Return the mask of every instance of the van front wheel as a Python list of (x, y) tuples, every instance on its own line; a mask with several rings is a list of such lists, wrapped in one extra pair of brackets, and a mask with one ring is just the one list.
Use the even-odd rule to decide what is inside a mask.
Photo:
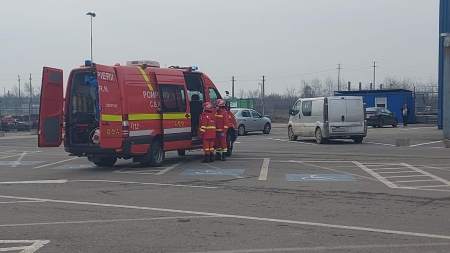
[(164, 161), (165, 157), (165, 153), (163, 149), (162, 145), (159, 141), (155, 141), (153, 142), (152, 142), (150, 150), (150, 160), (149, 162), (150, 166), (154, 167), (158, 167), (162, 165)]
[(288, 137), (290, 141), (296, 141), (298, 137), (296, 134), (295, 136), (293, 130), (291, 126), (289, 126), (288, 131)]
[(95, 165), (101, 167), (109, 167), (113, 166), (116, 162), (117, 161), (117, 157), (102, 157), (99, 162), (94, 162)]

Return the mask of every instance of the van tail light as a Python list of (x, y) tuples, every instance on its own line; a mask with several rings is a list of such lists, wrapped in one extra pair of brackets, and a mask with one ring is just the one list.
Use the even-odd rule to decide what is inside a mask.
[(65, 141), (66, 141), (66, 122), (63, 122), (62, 127), (62, 140)]
[(124, 138), (128, 138), (129, 136), (129, 126), (128, 115), (124, 115), (124, 117), (122, 123), (122, 134)]

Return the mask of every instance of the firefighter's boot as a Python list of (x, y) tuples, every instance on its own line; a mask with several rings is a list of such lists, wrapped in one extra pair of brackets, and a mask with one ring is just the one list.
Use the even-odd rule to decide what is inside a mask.
[(224, 152), (223, 154), (222, 152), (221, 161), (226, 161), (226, 153)]
[(205, 159), (200, 162), (202, 163), (209, 163), (209, 154), (205, 154)]
[(217, 152), (216, 155), (215, 160), (221, 160), (221, 153)]
[(213, 153), (211, 153), (209, 158), (209, 162), (214, 162), (214, 159), (215, 157)]

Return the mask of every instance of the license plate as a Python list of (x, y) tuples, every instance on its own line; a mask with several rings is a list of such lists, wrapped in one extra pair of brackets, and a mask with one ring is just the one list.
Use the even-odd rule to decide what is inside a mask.
[(340, 127), (332, 127), (332, 132), (345, 132), (345, 129)]

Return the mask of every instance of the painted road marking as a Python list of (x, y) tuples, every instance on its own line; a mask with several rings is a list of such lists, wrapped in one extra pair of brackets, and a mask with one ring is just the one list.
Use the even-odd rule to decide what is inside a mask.
[(26, 151), (24, 152), (23, 152), (11, 166), (11, 167), (15, 167), (20, 164), (21, 161), (27, 153)]
[(356, 181), (356, 179), (354, 176), (345, 174), (285, 174), (286, 181), (325, 181), (330, 182), (349, 181)]
[(380, 145), (389, 146), (396, 147), (396, 145), (390, 144), (381, 143), (373, 142), (369, 142), (365, 141), (363, 142), (369, 144)]
[(45, 180), (27, 181), (20, 181), (4, 182), (0, 182), (0, 184), (56, 184), (67, 183), (68, 180), (64, 179), (60, 180)]
[(269, 166), (270, 158), (264, 158), (264, 159), (261, 169), (260, 175), (258, 179), (259, 180), (266, 180), (268, 175), (268, 170)]
[[(125, 222), (144, 221), (161, 220), (180, 219), (209, 218), (219, 218), (215, 216), (206, 216), (202, 215), (200, 216), (182, 216), (160, 217), (148, 218), (126, 219), (122, 219), (100, 220), (94, 220), (78, 221), (56, 222), (31, 223), (13, 224), (0, 224), (0, 227), (10, 227), (31, 226), (54, 225), (77, 224), (103, 223)], [(43, 201), (39, 201), (40, 203), (45, 202)]]
[(182, 164), (184, 162), (179, 162), (181, 163), (177, 163), (171, 166), (170, 166), (163, 170), (155, 174), (156, 175), (162, 175), (178, 166)]
[(121, 181), (101, 180), (71, 180), (68, 182), (99, 182), (112, 183), (131, 184), (149, 185), (162, 186), (170, 186), (179, 187), (196, 188), (215, 189), (219, 188), (217, 187), (204, 186), (186, 185), (175, 184), (159, 183), (155, 183), (139, 182)]
[(412, 145), (408, 146), (410, 147), (414, 147), (426, 145), (438, 143), (443, 142), (442, 140), (438, 140), (440, 141), (435, 141), (431, 142), (423, 143)]
[(43, 165), (36, 167), (33, 168), (36, 169), (37, 169), (50, 166), (61, 163), (67, 162), (73, 160), (80, 158), (78, 157), (73, 157), (75, 158), (71, 158), (69, 159), (63, 160), (56, 162), (48, 164)]
[(188, 253), (262, 253), (285, 252), (318, 252), (339, 251), (343, 250), (347, 251), (359, 250), (363, 250), (363, 252), (367, 252), (367, 250), (374, 249), (402, 248), (412, 248), (416, 249), (418, 247), (427, 247), (446, 246), (450, 245), (449, 243), (425, 243), (421, 244), (393, 244), (371, 245), (358, 245), (336, 246), (328, 246), (306, 247), (287, 248), (257, 249), (247, 249), (237, 250), (221, 251), (187, 252)]
[(318, 145), (315, 143), (313, 143), (301, 141), (297, 140), (298, 141), (293, 141), (281, 139), (275, 138), (268, 138), (266, 139), (277, 141), (286, 142), (293, 143), (297, 143), (311, 145)]
[(6, 248), (0, 248), (0, 252), (9, 251), (17, 251), (22, 250), (21, 253), (31, 253), (35, 252), (44, 246), (44, 245), (49, 243), (51, 241), (45, 240), (0, 240), (0, 244), (29, 244), (31, 243), (33, 245), (29, 246), (10, 247)]
[(64, 164), (66, 165), (62, 165), (51, 169), (92, 169), (97, 167), (91, 164)]
[[(411, 165), (406, 163), (392, 164), (386, 165), (390, 167), (385, 168), (379, 167), (372, 169), (369, 168), (363, 164), (355, 161), (354, 163), (359, 167), (386, 185), (391, 188), (410, 189), (421, 189), (425, 187), (432, 188), (433, 186), (426, 185), (418, 186), (413, 186), (397, 185), (401, 183), (405, 184), (409, 183), (430, 182), (437, 181), (445, 184), (450, 187), (450, 181), (447, 180), (415, 167)], [(382, 170), (400, 170), (402, 171), (397, 171), (397, 175), (403, 173), (408, 175), (392, 176), (385, 176), (379, 175), (385, 173), (389, 173)], [(392, 179), (401, 178), (413, 178), (421, 177), (415, 180), (408, 180), (392, 181)], [(405, 168), (411, 169), (409, 171), (405, 171)], [(418, 174), (412, 175), (409, 173), (420, 173)], [(394, 164), (400, 167), (393, 167)], [(431, 178), (432, 179), (423, 178), (425, 177)], [(446, 190), (439, 190), (442, 191), (448, 191)], [(432, 190), (431, 188), (427, 190)]]
[(245, 170), (246, 169), (217, 169), (213, 170), (209, 169), (188, 169), (184, 171), (179, 175), (202, 175), (200, 176), (209, 175), (228, 176), (239, 176), (243, 174)]
[(9, 201), (7, 202), (0, 202), (0, 204), (9, 204), (24, 203), (43, 203), (46, 201)]
[(33, 200), (50, 202), (55, 203), (59, 203), (90, 206), (111, 207), (127, 209), (156, 211), (160, 212), (177, 213), (196, 215), (215, 216), (215, 217), (257, 221), (287, 224), (303, 225), (307, 226), (322, 227), (338, 229), (342, 229), (356, 231), (373, 232), (385, 234), (390, 234), (411, 236), (420, 237), (442, 239), (450, 240), (450, 235), (430, 234), (425, 233), (383, 229), (364, 227), (340, 225), (331, 224), (314, 222), (292, 220), (249, 216), (224, 214), (218, 213), (174, 209), (139, 206), (131, 206), (115, 204), (110, 204), (90, 202), (74, 201), (50, 199), (23, 197), (0, 195), (0, 198), (23, 200)]
[(7, 166), (11, 165), (11, 167), (15, 167), (19, 165), (24, 166), (33, 165), (45, 162), (43, 161), (18, 161), (20, 162), (14, 161), (0, 161), (0, 166), (2, 165)]

